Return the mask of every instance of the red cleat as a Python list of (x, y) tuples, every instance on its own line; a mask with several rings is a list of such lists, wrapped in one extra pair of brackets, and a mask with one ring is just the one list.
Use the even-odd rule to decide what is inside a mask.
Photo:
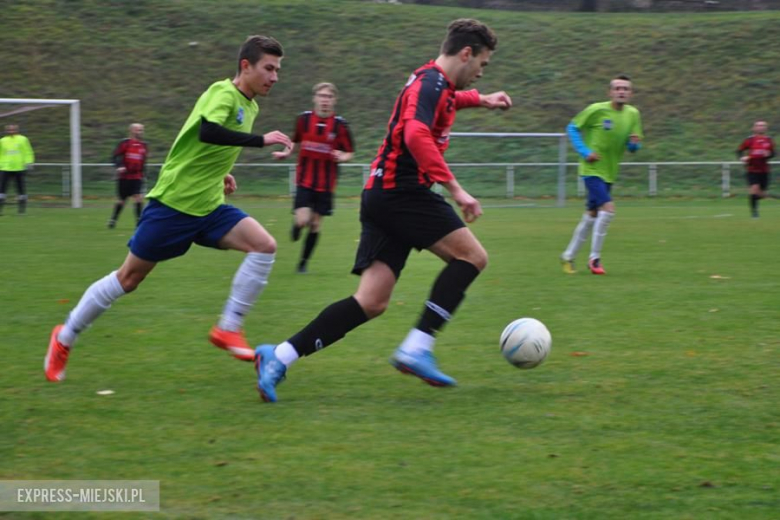
[(604, 275), (607, 273), (603, 267), (599, 258), (589, 260), (588, 266), (592, 274), (599, 275)]
[(249, 345), (242, 331), (236, 332), (224, 330), (215, 325), (211, 330), (209, 335), (209, 339), (212, 344), (231, 353), (237, 359), (250, 362), (254, 361), (254, 351)]
[(52, 382), (59, 382), (65, 379), (65, 371), (68, 358), (70, 351), (70, 347), (64, 345), (57, 340), (60, 330), (65, 326), (62, 324), (55, 326), (51, 334), (50, 340), (46, 356), (44, 362), (45, 377)]

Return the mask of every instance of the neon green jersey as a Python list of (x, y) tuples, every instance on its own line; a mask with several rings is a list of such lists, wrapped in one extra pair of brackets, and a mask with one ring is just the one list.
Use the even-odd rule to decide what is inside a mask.
[(590, 104), (571, 121), (581, 131), (584, 142), (590, 151), (599, 154), (600, 160), (590, 163), (581, 158), (579, 164), (579, 175), (584, 176), (597, 176), (602, 178), (605, 182), (614, 183), (617, 177), (620, 163), (629, 142), (629, 137), (633, 134), (643, 137), (640, 114), (636, 108), (626, 104), (621, 111), (613, 109), (611, 101)]
[(18, 172), (26, 170), (29, 165), (35, 162), (33, 150), (27, 137), (18, 134), (8, 135), (0, 139), (0, 171)]
[(241, 147), (207, 144), (199, 140), (199, 131), (202, 118), (231, 130), (250, 133), (259, 109), (255, 101), (245, 97), (229, 78), (215, 83), (202, 94), (178, 135), (161, 169), (157, 183), (147, 196), (181, 212), (195, 216), (205, 216), (224, 203), (224, 178), (232, 169), (241, 152)]

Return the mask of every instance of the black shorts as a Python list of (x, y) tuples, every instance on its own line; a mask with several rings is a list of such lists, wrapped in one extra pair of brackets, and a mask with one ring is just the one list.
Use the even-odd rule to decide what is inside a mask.
[(119, 179), (117, 185), (117, 193), (119, 198), (123, 200), (133, 195), (141, 194), (143, 186), (143, 179)]
[(297, 186), (294, 204), (294, 210), (302, 207), (310, 208), (316, 213), (325, 216), (329, 216), (333, 214), (333, 192), (321, 192), (308, 188)]
[(376, 260), (386, 263), (392, 270), (398, 280), (412, 248), (419, 250), (428, 248), (452, 232), (466, 226), (449, 203), (441, 196), (426, 188), (412, 190), (364, 190), (362, 194), (360, 217), (362, 230), (360, 240), (352, 273), (359, 275)]
[(752, 173), (748, 172), (746, 175), (747, 185), (759, 185), (760, 189), (764, 191), (768, 188), (770, 179), (770, 173)]

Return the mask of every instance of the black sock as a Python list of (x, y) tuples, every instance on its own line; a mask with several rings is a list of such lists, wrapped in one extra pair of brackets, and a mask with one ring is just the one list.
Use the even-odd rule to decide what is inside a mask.
[(135, 202), (135, 206), (136, 222), (140, 221), (141, 216), (143, 208), (143, 203), (139, 202), (137, 202), (136, 204)]
[(457, 259), (450, 262), (442, 271), (436, 280), (431, 291), (429, 299), (426, 303), (416, 328), (430, 335), (435, 335), (451, 317), (465, 296), (465, 291), (479, 274), (479, 270), (471, 263)]
[(5, 199), (0, 199), (0, 214), (2, 214), (5, 203)]
[(316, 245), (319, 236), (319, 232), (314, 232), (310, 231), (307, 236), (304, 247), (302, 255), (299, 266), (305, 266), (307, 263)]
[(291, 238), (294, 242), (298, 240), (299, 240), (301, 233), (302, 227), (296, 226), (298, 225), (294, 222), (293, 222), (291, 230)]
[(750, 198), (750, 203), (751, 209), (753, 213), (756, 213), (757, 211), (759, 196), (751, 193)]
[(366, 322), (368, 317), (353, 296), (334, 303), (327, 307), (311, 322), (303, 329), (288, 340), (294, 347), (300, 357), (309, 355), (343, 338), (347, 333)]
[(24, 199), (18, 201), (18, 213), (23, 215), (26, 211), (26, 207), (27, 201), (28, 200)]
[(117, 220), (123, 208), (124, 204), (122, 203), (116, 203), (113, 210), (112, 217), (111, 215), (111, 220)]

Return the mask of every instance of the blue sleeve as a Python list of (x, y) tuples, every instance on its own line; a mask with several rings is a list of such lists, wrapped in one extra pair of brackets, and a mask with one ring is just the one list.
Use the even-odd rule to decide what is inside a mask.
[(627, 148), (629, 152), (633, 153), (637, 151), (641, 148), (641, 143), (633, 143), (629, 141), (627, 144)]
[(585, 160), (591, 153), (591, 152), (585, 144), (582, 138), (581, 132), (577, 126), (572, 122), (566, 127), (567, 134), (570, 141), (573, 147), (578, 154)]

